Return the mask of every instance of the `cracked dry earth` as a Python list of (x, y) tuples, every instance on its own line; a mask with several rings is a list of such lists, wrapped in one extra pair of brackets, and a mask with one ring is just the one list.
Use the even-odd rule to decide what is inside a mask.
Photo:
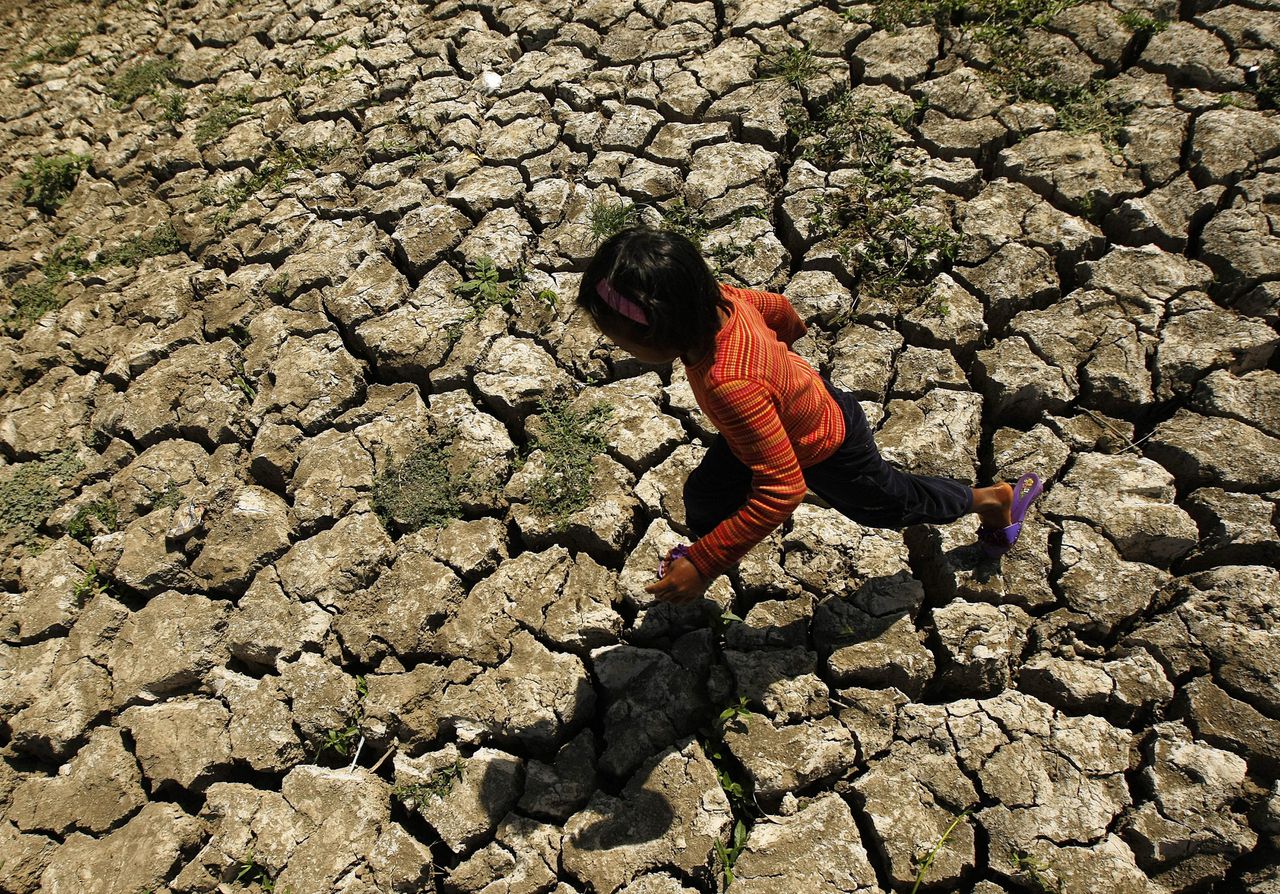
[[(237, 891), (689, 894), (731, 889), (795, 894), (925, 890), (1095, 892), (1280, 891), (1280, 538), (1280, 379), (1273, 359), (1280, 292), (1280, 122), (1263, 87), (1280, 42), (1275, 1), (1063, 3), (1019, 27), (1019, 45), (1073, 97), (1105, 96), (1101, 126), (997, 77), (1006, 56), (974, 25), (796, 0), (542, 2), (181, 2), (4, 4), (0, 250), (10, 320), (0, 344), (4, 522), (0, 593), (0, 892), (50, 894)], [(811, 325), (800, 352), (864, 402), (886, 455), (915, 469), (984, 481), (1036, 469), (1049, 483), (1018, 546), (1000, 564), (978, 561), (970, 524), (869, 531), (809, 503), (692, 608), (655, 605), (643, 593), (661, 551), (686, 537), (679, 487), (711, 436), (680, 369), (643, 369), (604, 343), (571, 304), (605, 210), (630, 203), (697, 236), (725, 280), (785, 292)], [(609, 406), (587, 504), (558, 519), (536, 497), (550, 467), (547, 416), (563, 400)], [(435, 462), (460, 474), (450, 518), (413, 530), (378, 511), (379, 487), (435, 437)], [(823, 202), (850, 191), (868, 208), (899, 190), (898, 229), (850, 234), (823, 224)], [(90, 159), (59, 206), (24, 202), (37, 160), (72, 153)], [(932, 240), (895, 283), (865, 260)], [(488, 258), (505, 279), (493, 302), (463, 284)], [(10, 312), (41, 278), (56, 297), (41, 315)], [(153, 84), (121, 96), (124, 73), (166, 59)], [(868, 163), (885, 150), (909, 186)]]

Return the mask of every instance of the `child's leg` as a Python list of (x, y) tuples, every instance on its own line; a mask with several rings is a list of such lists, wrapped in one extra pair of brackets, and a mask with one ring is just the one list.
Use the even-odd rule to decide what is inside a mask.
[(687, 524), (697, 538), (703, 537), (738, 510), (750, 495), (751, 472), (731, 451), (722, 436), (717, 436), (699, 465), (690, 473), (683, 490), (683, 497)]
[(1014, 494), (1012, 484), (1001, 482), (991, 486), (980, 488), (973, 488), (973, 510), (979, 517), (983, 525), (995, 529), (1002, 529), (1011, 524), (1011, 511)]
[(1012, 489), (1007, 483), (985, 488), (974, 488), (955, 479), (909, 473), (890, 465), (881, 456), (861, 407), (853, 396), (827, 385), (844, 412), (847, 438), (836, 454), (821, 463), (804, 470), (807, 485), (834, 508), (857, 522), (871, 527), (900, 528), (919, 523), (945, 524), (976, 512), (985, 524), (1003, 527), (1009, 523), (1009, 508), (1012, 502)]

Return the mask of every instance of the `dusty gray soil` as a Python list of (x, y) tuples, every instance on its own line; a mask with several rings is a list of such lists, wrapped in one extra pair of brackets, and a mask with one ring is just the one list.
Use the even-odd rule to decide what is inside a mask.
[[(1099, 892), (1280, 891), (1280, 537), (1280, 379), (1274, 358), (1280, 299), (1279, 9), (1273, 1), (1119, 0), (1063, 6), (994, 40), (992, 30), (813, 2), (435, 2), (4, 3), (0, 28), (0, 253), (7, 335), (0, 337), (0, 556), (0, 893), (215, 891), (679, 894), (731, 890), (793, 894), (921, 890)], [(888, 456), (915, 469), (984, 481), (1035, 469), (1049, 482), (1017, 547), (999, 564), (976, 555), (972, 522), (895, 532), (867, 530), (809, 504), (694, 607), (672, 610), (645, 597), (659, 554), (686, 536), (679, 487), (711, 435), (679, 369), (646, 370), (604, 344), (571, 303), (606, 210), (626, 201), (652, 222), (683, 221), (727, 280), (786, 292), (811, 325), (800, 352), (863, 401)], [(593, 423), (609, 446), (584, 465), (592, 496), (560, 519), (539, 500), (558, 455), (554, 416), (571, 396), (581, 419), (600, 400), (612, 411)], [(421, 445), (443, 522), (412, 530), (386, 500)], [(87, 156), (62, 203), (27, 194), (41, 157)], [(130, 94), (140, 63), (164, 60), (168, 70)], [(501, 279), (487, 287), (465, 285), (487, 257)]]

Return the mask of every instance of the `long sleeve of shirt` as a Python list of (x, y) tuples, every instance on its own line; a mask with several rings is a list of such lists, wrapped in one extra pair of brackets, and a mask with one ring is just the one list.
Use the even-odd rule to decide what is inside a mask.
[(692, 545), (689, 558), (704, 579), (709, 580), (724, 572), (793, 513), (806, 494), (806, 486), (799, 462), (769, 390), (761, 383), (744, 379), (723, 382), (708, 394), (709, 407), (734, 455), (752, 471), (752, 486), (749, 498), (738, 511)]
[(759, 311), (765, 322), (777, 335), (782, 342), (789, 346), (807, 333), (807, 326), (801, 319), (787, 298), (781, 294), (735, 287), (731, 287), (735, 295), (750, 301)]

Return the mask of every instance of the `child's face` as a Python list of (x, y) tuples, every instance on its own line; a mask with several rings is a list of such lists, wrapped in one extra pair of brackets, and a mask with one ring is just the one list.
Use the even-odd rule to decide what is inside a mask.
[(681, 355), (677, 350), (663, 349), (636, 341), (624, 335), (601, 328), (601, 332), (605, 337), (643, 363), (655, 365), (669, 364)]

